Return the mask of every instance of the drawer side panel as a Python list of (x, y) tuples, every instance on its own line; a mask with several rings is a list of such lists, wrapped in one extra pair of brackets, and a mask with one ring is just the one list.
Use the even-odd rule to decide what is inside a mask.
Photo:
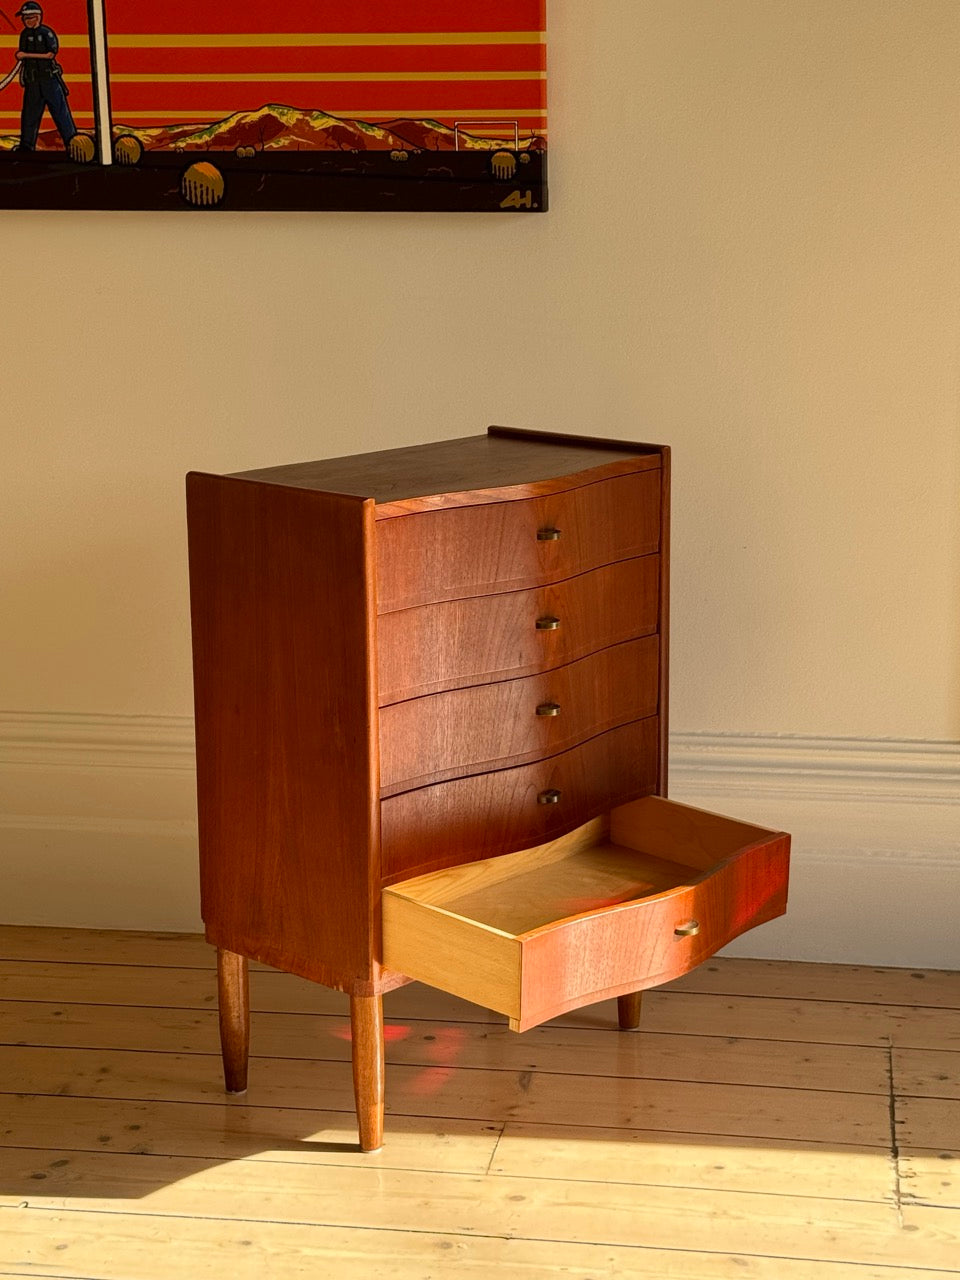
[(383, 892), (383, 963), (388, 970), (428, 984), (513, 1018), (520, 1014), (520, 945), (517, 939), (488, 930), (473, 922), (412, 900), (388, 889)]

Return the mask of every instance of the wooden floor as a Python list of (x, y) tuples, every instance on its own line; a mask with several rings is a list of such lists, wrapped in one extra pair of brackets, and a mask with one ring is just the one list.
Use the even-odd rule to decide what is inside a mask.
[(445, 1277), (598, 1280), (609, 1277), (788, 1280), (909, 1280), (960, 1272), (960, 974), (717, 959), (677, 983), (646, 994), (641, 1032), (619, 1033), (612, 1001), (516, 1037), (497, 1016), (418, 986), (388, 995), (387, 1137), (383, 1153), (363, 1157), (356, 1148), (345, 997), (265, 969), (252, 973), (253, 1051), (250, 1093), (237, 1100), (222, 1095), (212, 952), (197, 937), (0, 928), (0, 1276), (279, 1280), (291, 1277), (421, 1280)]

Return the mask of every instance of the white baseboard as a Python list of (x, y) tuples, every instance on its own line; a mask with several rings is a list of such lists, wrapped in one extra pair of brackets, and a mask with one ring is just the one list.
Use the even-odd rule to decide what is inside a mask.
[(2, 923), (170, 931), (202, 930), (199, 909), (193, 728), (189, 718), (0, 712), (0, 845), (3, 874), (0, 889), (0, 919)]
[[(678, 732), (671, 739), (670, 793), (673, 798), (791, 832), (794, 839), (790, 904), (786, 917), (753, 931), (727, 949), (731, 954), (882, 965), (960, 968), (955, 906), (960, 900), (960, 743)], [(197, 891), (193, 732), (190, 718), (0, 713), (0, 923), (188, 931), (200, 928)]]
[(746, 935), (726, 950), (732, 954), (804, 960), (915, 967), (960, 968), (960, 938), (955, 908), (960, 899), (960, 743), (683, 733), (671, 741), (670, 795), (679, 800), (792, 832), (791, 885), (787, 915)]

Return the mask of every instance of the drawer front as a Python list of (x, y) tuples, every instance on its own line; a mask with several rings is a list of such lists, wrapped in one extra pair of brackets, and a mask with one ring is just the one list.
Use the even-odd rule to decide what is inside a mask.
[(451, 779), (510, 767), (556, 755), (620, 725), (657, 714), (659, 637), (650, 636), (606, 649), (574, 663), (538, 675), (414, 699), (380, 709), (381, 793), (384, 797)]
[(544, 497), (412, 514), (381, 520), (377, 522), (378, 608), (381, 613), (441, 601), (513, 591), (559, 581), (617, 561), (653, 553), (659, 550), (661, 470), (623, 475)]
[[(384, 963), (390, 968), (506, 1014), (519, 1032), (575, 1007), (666, 982), (692, 969), (742, 932), (783, 913), (786, 906), (790, 838), (783, 833), (752, 827), (651, 796), (632, 804), (639, 838), (633, 847), (610, 844), (592, 822), (557, 841), (470, 866), (405, 880), (383, 891)], [(709, 866), (704, 869), (663, 860), (645, 850), (644, 829), (647, 813), (658, 826), (674, 827), (681, 837), (691, 815), (707, 825)]]
[(642, 990), (672, 980), (693, 969), (740, 934), (785, 912), (786, 906), (790, 838), (777, 834), (764, 844), (742, 851), (709, 873), (690, 872), (693, 883), (669, 893), (614, 907), (597, 915), (580, 917), (544, 928), (524, 939), (520, 1006), (515, 1029), (523, 1030), (567, 1011), (615, 995)]
[(613, 730), (547, 760), (433, 785), (396, 795), (381, 802), (382, 873), (385, 882), (437, 868), (461, 864), (542, 843), (632, 798), (653, 793), (657, 785), (658, 718), (654, 716)]
[(568, 664), (599, 650), (655, 632), (658, 626), (660, 558), (657, 554), (615, 563), (552, 585), (521, 591), (442, 602), (381, 615), (378, 622), (379, 694), (381, 706), (442, 691), (524, 676)]

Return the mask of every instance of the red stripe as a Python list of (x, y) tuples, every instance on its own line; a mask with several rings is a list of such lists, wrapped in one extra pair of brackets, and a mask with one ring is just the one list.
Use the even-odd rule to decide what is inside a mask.
[[(383, 46), (339, 48), (288, 47), (284, 48), (160, 48), (138, 49), (114, 48), (109, 55), (110, 73), (145, 73), (150, 71), (172, 73), (258, 72), (267, 77), (271, 71), (401, 72), (406, 71), (527, 71), (536, 72), (545, 70), (545, 46), (539, 44), (510, 46)], [(61, 61), (65, 68), (90, 65), (85, 50), (63, 50)]]
[[(112, 34), (153, 34), (263, 32), (357, 33), (392, 32), (543, 31), (545, 27), (545, 0), (376, 0), (221, 0), (220, 4), (198, 0), (106, 0), (107, 38)], [(43, 20), (61, 35), (87, 32), (87, 6), (84, 0), (46, 0)], [(18, 4), (7, 10), (16, 23), (13, 13)]]
[(428, 116), (433, 102), (439, 110), (462, 112), (500, 110), (510, 113), (504, 108), (544, 111), (544, 101), (541, 83), (518, 82), (513, 84), (456, 82), (446, 86), (436, 83), (359, 83), (273, 82), (265, 81), (260, 83), (144, 84), (114, 83), (111, 91), (114, 114), (118, 116), (125, 110), (184, 111), (228, 108), (232, 111), (255, 109), (267, 102), (278, 102), (305, 109), (326, 111), (332, 113), (355, 112), (362, 118), (364, 112), (423, 108)]
[[(108, 33), (126, 34), (200, 32), (361, 32), (402, 31), (406, 32), (543, 30), (545, 23), (545, 0), (415, 0), (227, 0), (221, 3), (200, 3), (196, 0), (158, 0), (146, 4), (141, 0), (107, 0)], [(85, 6), (74, 0), (51, 0), (44, 19), (57, 29), (57, 14), (65, 31), (65, 15), (82, 11), (81, 21), (70, 24), (74, 30), (86, 30)]]

